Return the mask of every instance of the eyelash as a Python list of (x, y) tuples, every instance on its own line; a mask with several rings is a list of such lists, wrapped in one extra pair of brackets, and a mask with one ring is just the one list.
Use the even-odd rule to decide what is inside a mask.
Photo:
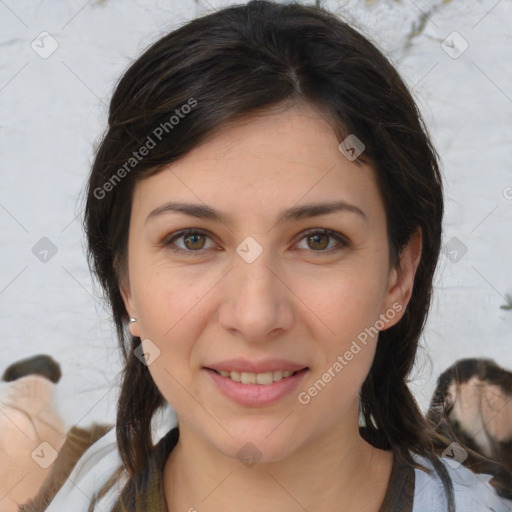
[[(171, 234), (170, 236), (163, 240), (162, 245), (177, 253), (185, 254), (193, 257), (202, 255), (204, 253), (204, 249), (200, 249), (196, 251), (182, 249), (172, 245), (175, 240), (182, 238), (188, 235), (203, 235), (211, 239), (207, 232), (201, 229), (190, 228)], [(308, 252), (317, 253), (320, 255), (336, 252), (350, 245), (349, 242), (344, 236), (337, 232), (326, 228), (314, 228), (304, 232), (298, 242), (311, 235), (319, 234), (328, 236), (334, 239), (339, 243), (339, 247), (332, 248), (328, 250), (311, 250)]]

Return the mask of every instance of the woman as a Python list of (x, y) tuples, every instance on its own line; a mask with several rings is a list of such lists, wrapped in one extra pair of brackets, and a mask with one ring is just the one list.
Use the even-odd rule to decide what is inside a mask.
[[(445, 510), (508, 510), (510, 503), (498, 497), (485, 475), (476, 475), (452, 457), (442, 458), (434, 450), (435, 432), (422, 416), (406, 384), (429, 307), (433, 276), (440, 248), (443, 199), (437, 158), (410, 93), (390, 63), (367, 39), (330, 13), (312, 6), (251, 2), (199, 18), (160, 39), (127, 70), (115, 90), (110, 107), (108, 129), (99, 147), (89, 180), (85, 219), (91, 267), (106, 291), (126, 361), (115, 429), (105, 435), (84, 455), (47, 510), (149, 510), (153, 511), (310, 510), (418, 511)], [(177, 414), (161, 440), (154, 433), (152, 419), (168, 403)]]

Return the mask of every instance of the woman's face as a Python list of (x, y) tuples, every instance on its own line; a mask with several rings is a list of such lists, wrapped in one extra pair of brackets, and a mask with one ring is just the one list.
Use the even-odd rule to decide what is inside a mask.
[[(350, 161), (340, 150), (333, 129), (318, 112), (308, 107), (296, 107), (227, 126), (223, 131), (158, 174), (138, 183), (134, 192), (128, 244), (128, 279), (122, 291), (129, 314), (139, 320), (129, 326), (133, 335), (141, 337), (152, 377), (162, 394), (176, 412), (181, 430), (230, 457), (254, 449), (263, 460), (278, 460), (328, 435), (357, 435), (359, 390), (371, 367), (377, 341), (376, 330), (389, 328), (401, 318), (408, 300), (419, 252), (419, 242), (404, 251), (402, 271), (389, 268), (385, 212), (373, 169)], [(340, 203), (329, 214), (322, 205)], [(177, 204), (188, 205), (189, 213), (175, 209)], [(179, 234), (188, 228), (194, 233)], [(314, 203), (318, 208), (304, 209)]]

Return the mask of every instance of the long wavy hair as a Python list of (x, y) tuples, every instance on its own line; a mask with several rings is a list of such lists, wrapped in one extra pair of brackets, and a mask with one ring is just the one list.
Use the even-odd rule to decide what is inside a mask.
[[(410, 451), (428, 458), (443, 481), (450, 510), (454, 510), (452, 481), (435, 452), (434, 440), (439, 438), (421, 412), (407, 384), (431, 302), (432, 282), (440, 250), (443, 207), (443, 192), (438, 157), (410, 91), (386, 56), (371, 42), (338, 16), (320, 7), (295, 3), (279, 4), (267, 1), (252, 1), (244, 5), (230, 6), (191, 21), (154, 42), (126, 71), (116, 86), (109, 108), (108, 127), (98, 147), (88, 182), (84, 221), (90, 268), (101, 283), (112, 312), (125, 362), (117, 415), (117, 441), (125, 468), (132, 477), (146, 466), (152, 451), (151, 420), (164, 401), (146, 366), (140, 363), (133, 351), (142, 341), (127, 332), (128, 315), (120, 291), (127, 269), (127, 246), (133, 189), (137, 182), (160, 171), (162, 167), (181, 158), (225, 125), (278, 105), (306, 103), (319, 108), (331, 121), (340, 143), (350, 134), (355, 134), (366, 147), (356, 162), (368, 163), (375, 169), (386, 212), (391, 265), (398, 266), (400, 252), (418, 229), (422, 230), (422, 251), (411, 298), (403, 317), (396, 325), (380, 333), (374, 361), (360, 392), (361, 411), (366, 427), (361, 434), (376, 447), (392, 450), (395, 456), (410, 465), (432, 472), (412, 459)], [(152, 147), (142, 156), (141, 146)]]

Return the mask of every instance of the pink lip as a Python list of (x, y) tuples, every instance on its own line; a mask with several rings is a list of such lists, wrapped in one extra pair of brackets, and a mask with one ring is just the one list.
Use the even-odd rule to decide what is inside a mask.
[(292, 372), (301, 370), (307, 367), (307, 365), (296, 363), (282, 359), (278, 359), (266, 360), (258, 362), (242, 359), (232, 359), (210, 364), (205, 366), (206, 369), (212, 369), (218, 371), (234, 371), (252, 373), (264, 373), (282, 370), (287, 370)]
[[(268, 385), (252, 384), (243, 384), (232, 380), (228, 377), (224, 377), (218, 374), (213, 369), (204, 368), (222, 393), (235, 402), (241, 405), (252, 407), (271, 405), (290, 393), (297, 388), (309, 369), (302, 367), (297, 373)], [(252, 372), (255, 373), (265, 373), (264, 371)], [(282, 365), (280, 368), (286, 367)]]

